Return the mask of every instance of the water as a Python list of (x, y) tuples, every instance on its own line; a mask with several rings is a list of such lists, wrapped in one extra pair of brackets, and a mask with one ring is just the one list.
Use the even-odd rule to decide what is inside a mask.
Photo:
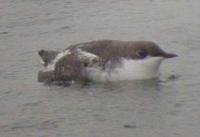
[[(199, 0), (125, 0), (123, 1), (117, 0), (13, 0), (0, 0), (0, 60), (1, 64), (0, 71), (0, 137), (56, 137), (155, 137), (199, 137), (200, 133), (200, 91), (200, 76), (199, 48), (200, 38), (200, 19)], [(168, 51), (177, 53), (180, 57), (163, 62), (161, 69), (161, 77), (157, 80), (153, 80), (121, 82), (106, 84), (99, 83), (83, 87), (78, 84), (68, 88), (53, 86), (49, 87), (37, 82), (37, 72), (42, 68), (39, 64), (37, 53), (40, 49), (63, 49), (72, 44), (98, 39), (141, 40), (151, 40), (156, 42), (164, 49)]]

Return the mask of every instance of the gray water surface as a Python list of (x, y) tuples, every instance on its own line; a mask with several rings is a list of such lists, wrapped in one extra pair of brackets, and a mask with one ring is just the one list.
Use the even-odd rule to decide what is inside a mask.
[[(200, 50), (199, 46), (200, 40), (200, 18), (199, 0), (100, 0), (0, 0), (0, 61), (1, 65), (0, 70), (0, 136), (3, 137), (199, 137), (200, 133), (200, 68)], [(168, 51), (177, 53), (180, 57), (163, 62), (159, 79), (139, 81), (120, 82), (107, 84), (98, 83), (87, 86), (83, 86), (76, 84), (71, 87), (47, 86), (37, 82), (37, 73), (42, 67), (38, 61), (37, 51), (41, 49), (63, 49), (72, 44), (98, 39), (139, 40), (151, 40), (156, 42), (164, 49)]]

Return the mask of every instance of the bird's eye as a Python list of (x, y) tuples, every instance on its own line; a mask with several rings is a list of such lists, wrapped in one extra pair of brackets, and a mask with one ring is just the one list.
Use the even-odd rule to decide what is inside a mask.
[(146, 58), (144, 57), (148, 56), (148, 52), (144, 50), (138, 50), (136, 53), (136, 55), (140, 58)]
[(84, 65), (84, 67), (88, 67), (89, 64), (86, 62), (82, 65)]

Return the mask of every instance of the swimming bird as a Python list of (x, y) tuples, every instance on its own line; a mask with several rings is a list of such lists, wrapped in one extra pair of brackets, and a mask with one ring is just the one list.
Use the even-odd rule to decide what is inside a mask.
[(177, 57), (177, 55), (172, 53), (168, 53), (159, 47), (156, 43), (149, 41), (131, 41), (109, 40), (96, 40), (98, 41), (93, 41), (81, 43), (69, 46), (68, 48), (62, 51), (57, 51), (47, 50), (41, 49), (38, 53), (41, 58), (41, 63), (45, 66), (46, 70), (44, 71), (39, 71), (38, 76), (38, 81), (42, 82), (61, 81), (67, 81), (65, 82), (74, 81), (90, 80), (99, 81), (108, 81), (131, 80), (138, 80), (154, 78), (158, 77), (159, 73), (159, 68), (162, 61), (169, 58)]

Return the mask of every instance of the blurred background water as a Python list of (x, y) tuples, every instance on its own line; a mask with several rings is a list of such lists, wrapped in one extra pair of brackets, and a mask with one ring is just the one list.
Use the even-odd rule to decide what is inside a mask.
[[(200, 65), (199, 58), (200, 50), (199, 46), (200, 40), (200, 17), (199, 0), (116, 0), (0, 0), (0, 61), (1, 65), (0, 70), (0, 136), (5, 137), (121, 137), (199, 137), (200, 133), (200, 91), (200, 76)], [(37, 82), (37, 73), (41, 68), (38, 59), (37, 51), (41, 49), (54, 49), (59, 50), (65, 48), (72, 44), (99, 39), (138, 40), (149, 40), (157, 42), (162, 48), (168, 51), (178, 53), (178, 58), (165, 61), (161, 67), (161, 75), (158, 80), (153, 80), (135, 81), (111, 83), (110, 85), (102, 84), (96, 84), (84, 87), (80, 85), (75, 85), (66, 88), (62, 87), (54, 86), (49, 87)]]

